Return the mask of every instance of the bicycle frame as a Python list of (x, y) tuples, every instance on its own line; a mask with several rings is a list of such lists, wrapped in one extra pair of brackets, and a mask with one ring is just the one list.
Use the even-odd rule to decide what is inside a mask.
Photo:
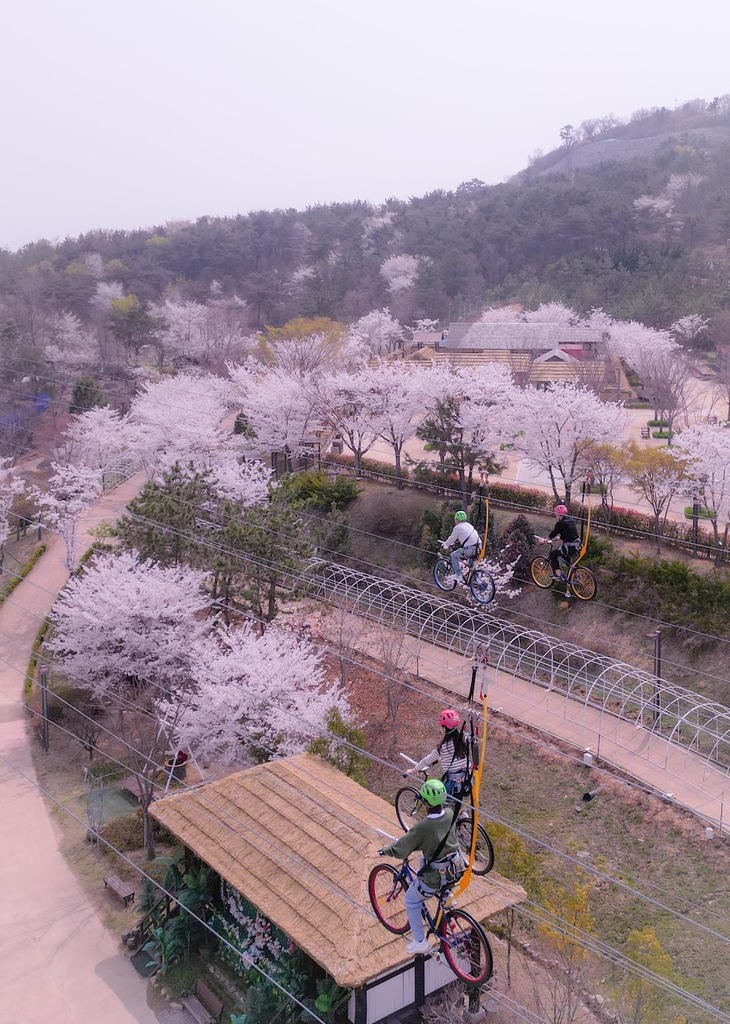
[[(439, 890), (432, 895), (437, 901), (438, 907), (436, 915), (432, 915), (427, 906), (425, 899), (421, 906), (421, 911), (425, 922), (428, 926), (427, 935), (433, 934), (441, 940), (438, 930), (441, 924), (447, 903)], [(417, 874), (406, 859), (403, 863), (398, 875), (398, 879), (403, 878), (408, 887), (416, 883), (417, 879)], [(453, 895), (448, 896), (449, 902), (453, 899)]]

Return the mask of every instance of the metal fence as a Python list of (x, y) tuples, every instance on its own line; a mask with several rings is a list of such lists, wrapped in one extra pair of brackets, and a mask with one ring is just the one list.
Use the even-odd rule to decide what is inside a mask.
[(381, 624), (397, 627), (423, 644), (434, 645), (447, 653), (441, 664), (461, 673), (465, 658), (470, 658), (478, 644), (488, 645), (491, 666), (563, 695), (565, 700), (600, 710), (602, 714), (631, 723), (666, 741), (668, 751), (672, 746), (698, 755), (707, 763), (730, 775), (730, 709), (713, 701), (703, 700), (693, 691), (655, 678), (652, 674), (589, 650), (507, 622), (489, 614), (335, 564), (320, 563), (310, 570), (312, 586), (316, 596), (349, 609), (352, 613)]

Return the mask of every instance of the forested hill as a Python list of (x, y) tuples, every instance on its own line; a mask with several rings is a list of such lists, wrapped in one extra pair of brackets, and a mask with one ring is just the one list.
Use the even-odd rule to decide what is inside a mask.
[(0, 252), (0, 317), (12, 317), (31, 342), (34, 316), (69, 311), (86, 320), (100, 281), (117, 282), (125, 294), (155, 302), (173, 287), (183, 297), (205, 302), (211, 295), (238, 296), (250, 305), (252, 327), (281, 323), (298, 314), (351, 320), (385, 304), (405, 324), (421, 316), (446, 321), (489, 302), (517, 299), (528, 306), (557, 298), (582, 311), (597, 305), (618, 317), (664, 326), (693, 311), (712, 316), (717, 340), (730, 341), (730, 276), (726, 243), (730, 236), (730, 103), (726, 97), (709, 105), (697, 101), (678, 111), (640, 111), (629, 124), (585, 122), (580, 131), (564, 132), (564, 144), (507, 182), (489, 187), (475, 179), (450, 192), (438, 191), (405, 200), (391, 199), (378, 209), (365, 202), (320, 205), (303, 211), (281, 210), (159, 226), (149, 230), (99, 232), (53, 244), (37, 241), (16, 253)]

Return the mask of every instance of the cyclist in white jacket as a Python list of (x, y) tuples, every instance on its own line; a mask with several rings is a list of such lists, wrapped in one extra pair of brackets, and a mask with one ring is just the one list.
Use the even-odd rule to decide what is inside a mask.
[(463, 583), (460, 561), (461, 556), (473, 560), (479, 553), (481, 546), (481, 540), (476, 530), (468, 521), (466, 512), (461, 510), (456, 512), (454, 516), (455, 526), (450, 536), (442, 542), (442, 547), (447, 548), (454, 544), (459, 544), (452, 552), (450, 556), (451, 563), (457, 582)]

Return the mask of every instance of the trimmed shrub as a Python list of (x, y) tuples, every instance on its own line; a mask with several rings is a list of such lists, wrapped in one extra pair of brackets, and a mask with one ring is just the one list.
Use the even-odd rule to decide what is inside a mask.
[(363, 491), (351, 477), (338, 475), (332, 480), (324, 471), (304, 471), (284, 478), (282, 482), (288, 496), (293, 502), (318, 509), (329, 510), (333, 504), (340, 510), (355, 499)]
[(545, 492), (531, 488), (523, 488), (512, 484), (489, 482), (489, 499), (511, 503), (532, 508), (544, 509), (551, 508), (554, 503), (553, 497)]
[(647, 425), (650, 427), (662, 428), (660, 429), (668, 428), (669, 424), (668, 421), (664, 420), (651, 419), (647, 421)]
[[(395, 479), (395, 465), (364, 456), (361, 460), (361, 469), (370, 472), (378, 474)], [(323, 463), (350, 467), (354, 468), (355, 462), (354, 455), (348, 454), (339, 454), (328, 452), (322, 459)], [(409, 471), (407, 467), (403, 465), (402, 470), (402, 479), (409, 479)]]
[[(99, 828), (99, 835), (106, 843), (123, 853), (142, 849), (144, 845), (144, 829), (141, 811), (136, 811), (119, 817)], [(166, 845), (174, 845), (177, 841), (173, 835), (153, 819), (153, 832), (155, 840)], [(104, 852), (110, 852), (107, 847), (103, 846)]]
[(535, 542), (535, 534), (527, 518), (523, 515), (519, 515), (507, 524), (501, 538), (502, 550), (500, 554), (500, 562), (504, 565), (508, 565), (518, 558), (517, 564), (514, 571), (516, 580), (522, 583), (530, 580), (530, 563)]

